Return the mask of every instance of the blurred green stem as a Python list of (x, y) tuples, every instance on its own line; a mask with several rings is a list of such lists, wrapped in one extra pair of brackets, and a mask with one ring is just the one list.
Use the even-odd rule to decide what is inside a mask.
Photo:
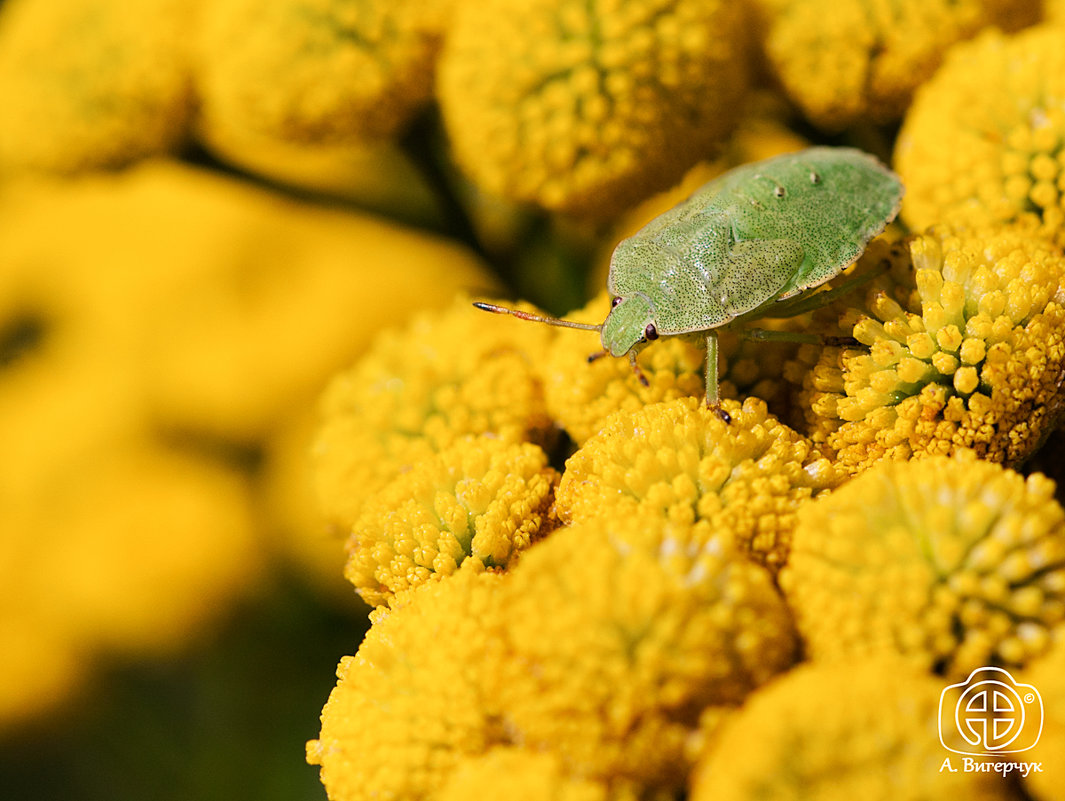
[(421, 174), (437, 198), (443, 224), (447, 233), (465, 244), (486, 261), (492, 261), (482, 244), (471, 219), (455, 191), (453, 183), (441, 165), (436, 148), (440, 126), (435, 114), (428, 112), (417, 117), (408, 128), (400, 140), (401, 148)]

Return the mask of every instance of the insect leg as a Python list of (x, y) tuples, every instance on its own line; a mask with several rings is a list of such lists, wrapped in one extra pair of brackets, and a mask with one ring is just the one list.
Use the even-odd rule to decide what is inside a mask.
[(852, 292), (883, 274), (891, 267), (890, 262), (885, 260), (875, 268), (861, 275), (851, 275), (837, 286), (829, 290), (808, 294), (801, 294), (764, 308), (762, 316), (777, 318), (792, 317), (822, 308), (830, 304), (840, 297)]
[(645, 387), (649, 387), (649, 382), (641, 369), (637, 363), (636, 358), (637, 354), (635, 349), (629, 351), (628, 355), (630, 364), (640, 383)]
[(607, 355), (609, 351), (605, 349), (596, 352), (588, 355), (587, 359), (588, 363), (592, 363), (603, 357)]
[(755, 328), (744, 328), (736, 331), (743, 339), (753, 341), (766, 341), (789, 342), (822, 345), (825, 338), (816, 334), (806, 334), (798, 332), (771, 330)]
[(824, 336), (816, 334), (806, 334), (798, 332), (783, 331), (752, 328), (738, 329), (737, 334), (746, 340), (755, 341), (764, 341), (787, 342), (825, 346), (848, 347), (856, 347), (860, 344), (858, 340), (852, 337), (842, 336)]
[(711, 409), (726, 423), (731, 422), (731, 418), (720, 405), (718, 390), (718, 339), (716, 331), (712, 329), (707, 331), (706, 342), (706, 374), (705, 378), (706, 406)]

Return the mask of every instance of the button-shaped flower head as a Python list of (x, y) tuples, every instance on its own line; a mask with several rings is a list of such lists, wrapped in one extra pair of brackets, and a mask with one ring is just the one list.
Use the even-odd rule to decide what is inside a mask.
[(918, 92), (896, 143), (895, 165), (908, 190), (902, 214), (912, 228), (959, 220), (972, 225), (1021, 221), (1060, 245), (1065, 244), (1065, 168), (1060, 154), (1065, 137), (1065, 32), (1059, 25), (1042, 25), (1011, 37), (990, 30), (971, 42), (957, 45), (949, 51), (942, 69)]
[(804, 400), (815, 436), (837, 452), (840, 467), (858, 472), (881, 458), (907, 459), (912, 455), (948, 454), (965, 447), (994, 462), (1019, 463), (1032, 453), (1055, 426), (1065, 403), (1061, 379), (1065, 366), (1065, 260), (1043, 241), (1009, 229), (955, 232), (940, 226), (890, 251), (889, 260), (898, 261), (891, 275), (904, 275), (904, 285), (870, 292), (864, 305), (844, 316), (845, 331), (859, 341), (861, 348), (826, 348), (805, 380)]
[(477, 571), (473, 563), (443, 581), (426, 583), (406, 592), (392, 610), (382, 606), (372, 614), (373, 625), (354, 656), (343, 657), (337, 669), (338, 682), (323, 709), (320, 738), (307, 743), (307, 762), (321, 766), (321, 779), (332, 801), (369, 801), (382, 798), (425, 798), (442, 784), (464, 754), (479, 754), (503, 737), (491, 715), (495, 708), (492, 687), (485, 679), (491, 675), (493, 642), (489, 624), (501, 576)]
[(727, 424), (699, 398), (685, 398), (648, 406), (636, 412), (619, 412), (569, 459), (558, 493), (558, 512), (565, 521), (579, 521), (601, 517), (617, 519), (642, 511), (686, 529), (690, 543), (701, 545), (716, 537), (732, 538), (755, 560), (776, 571), (786, 562), (797, 508), (806, 501), (839, 482), (840, 476), (806, 439), (768, 414), (763, 401), (751, 397), (742, 405), (730, 400), (722, 405), (732, 419)]
[(1019, 666), (1045, 651), (1065, 623), (1065, 512), (1054, 498), (1054, 483), (1037, 473), (1027, 479), (1002, 466), (961, 456), (880, 463), (829, 495), (800, 508), (789, 562), (779, 579), (797, 620), (809, 656), (814, 660), (885, 651), (904, 655), (920, 665), (955, 678), (987, 664)]
[(291, 142), (314, 143), (350, 143), (394, 134), (430, 96), (434, 66), (449, 0), (388, 0), (348, 3), (337, 0), (221, 0), (204, 5), (200, 32), (197, 77), (203, 100), (202, 118), (210, 134), (245, 131)]
[(902, 116), (915, 89), (933, 75), (949, 45), (971, 36), (984, 26), (996, 24), (1013, 30), (1036, 21), (1040, 4), (1031, 0), (960, 0), (821, 0), (755, 0), (763, 17), (765, 51), (769, 62), (789, 97), (798, 105), (813, 124), (835, 131), (864, 121), (891, 122)]
[(5, 171), (29, 170), (70, 173), (88, 169), (121, 167), (147, 156), (169, 153), (185, 142), (193, 106), (187, 41), (191, 27), (190, 4), (177, 0), (139, 0), (130, 4), (119, 0), (15, 0), (5, 3), (0, 18), (0, 104), (6, 111), (0, 118), (0, 167)]
[(444, 311), (419, 315), (404, 329), (383, 331), (367, 354), (352, 368), (334, 378), (322, 401), (322, 424), (315, 448), (315, 482), (327, 516), (333, 525), (346, 532), (355, 524), (363, 504), (396, 476), (467, 435), (488, 434), (506, 442), (544, 441), (551, 426), (545, 411), (540, 383), (534, 372), (534, 361), (554, 332), (545, 326), (521, 325), (475, 311), (464, 298)]
[(577, 2), (570, 0), (490, 0), (458, 5), (439, 65), (438, 93), (456, 159), (476, 182), (491, 192), (553, 209), (588, 215), (608, 215), (675, 180), (728, 133), (738, 116), (739, 100), (746, 86), (746, 39), (741, 28), (741, 5), (720, 0), (657, 0)]
[(721, 539), (702, 545), (689, 543), (685, 529), (662, 520), (632, 514), (593, 519), (558, 531), (525, 553), (501, 587), (499, 610), (505, 614), (506, 654), (499, 697), (504, 728), (527, 747), (557, 753), (576, 776), (626, 780), (665, 790), (684, 786), (688, 768), (685, 746), (706, 706), (737, 706), (750, 691), (793, 663), (795, 642), (791, 619), (768, 573)]
[(943, 683), (897, 660), (880, 658), (801, 666), (752, 695), (742, 709), (726, 723), (696, 772), (690, 797), (694, 801), (826, 801), (843, 798), (860, 798), (872, 801), (950, 801), (961, 798), (983, 801), (1003, 801), (1014, 797), (1008, 784), (993, 772), (963, 771), (960, 758), (950, 770), (939, 770), (945, 757), (953, 756), (941, 744), (936, 720)]
[(461, 439), (440, 453), (415, 464), (411, 470), (396, 477), (381, 492), (369, 500), (351, 532), (348, 544), (349, 558), (345, 573), (365, 601), (374, 605), (386, 602), (395, 591), (455, 572), (468, 559), (486, 568), (505, 569), (518, 553), (547, 532), (555, 524), (551, 509), (557, 474), (547, 464), (547, 456), (538, 446), (528, 443), (510, 443), (482, 436)]

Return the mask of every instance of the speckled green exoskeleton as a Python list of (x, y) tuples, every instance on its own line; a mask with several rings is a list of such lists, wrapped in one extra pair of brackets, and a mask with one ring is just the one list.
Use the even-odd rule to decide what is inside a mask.
[[(619, 357), (627, 354), (638, 374), (635, 358), (641, 347), (662, 336), (705, 333), (707, 405), (718, 409), (717, 331), (722, 327), (763, 317), (788, 317), (810, 308), (810, 299), (802, 294), (827, 282), (857, 260), (873, 237), (882, 232), (899, 211), (903, 188), (898, 177), (868, 153), (849, 148), (817, 147), (738, 167), (704, 185), (684, 201), (618, 244), (612, 255), (608, 283), (614, 301), (605, 322), (597, 326), (540, 316), (483, 303), (473, 304), (479, 308), (556, 325), (600, 331), (604, 352)], [(816, 297), (825, 301), (853, 288), (849, 283)]]

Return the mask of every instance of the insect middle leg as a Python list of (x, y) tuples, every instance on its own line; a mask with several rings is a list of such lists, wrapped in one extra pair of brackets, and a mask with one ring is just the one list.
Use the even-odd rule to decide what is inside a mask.
[(711, 329), (707, 333), (706, 342), (705, 393), (707, 407), (715, 412), (720, 419), (727, 423), (731, 422), (731, 417), (720, 405), (718, 385), (718, 337), (716, 331)]

